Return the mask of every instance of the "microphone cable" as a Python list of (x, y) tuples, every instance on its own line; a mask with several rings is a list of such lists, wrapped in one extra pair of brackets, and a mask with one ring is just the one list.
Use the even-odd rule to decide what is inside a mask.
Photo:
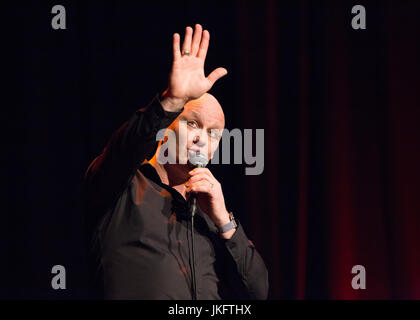
[(192, 284), (193, 300), (197, 300), (196, 278), (195, 262), (195, 258), (194, 237), (194, 219), (196, 208), (196, 199), (194, 196), (192, 199), (193, 206), (192, 204), (191, 209), (191, 242), (192, 256), (191, 254), (192, 261), (191, 266), (192, 280)]

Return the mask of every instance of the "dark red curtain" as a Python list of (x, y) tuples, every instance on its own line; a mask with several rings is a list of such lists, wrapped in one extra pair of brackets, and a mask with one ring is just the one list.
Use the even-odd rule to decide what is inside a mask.
[[(352, 30), (351, 23), (353, 2), (324, 1), (316, 3), (302, 0), (298, 6), (269, 0), (263, 7), (252, 2), (240, 1), (238, 26), (241, 36), (241, 67), (243, 74), (240, 93), (247, 127), (266, 127), (266, 158), (265, 175), (248, 178), (248, 192), (252, 206), (250, 227), (267, 260), (271, 276), (271, 298), (386, 299), (420, 299), (420, 218), (419, 182), (420, 174), (419, 90), (418, 11), (413, 4), (394, 2), (366, 2), (367, 30)], [(366, 271), (366, 290), (354, 290), (350, 284), (354, 275), (351, 271), (354, 265), (363, 265)]]

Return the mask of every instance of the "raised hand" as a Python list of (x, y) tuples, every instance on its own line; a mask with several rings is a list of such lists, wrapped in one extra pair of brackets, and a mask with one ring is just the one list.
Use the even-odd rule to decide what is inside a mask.
[(178, 33), (173, 34), (173, 61), (169, 79), (169, 85), (163, 96), (162, 105), (168, 111), (177, 111), (181, 109), (185, 103), (189, 100), (198, 98), (209, 90), (217, 80), (227, 74), (227, 69), (219, 67), (215, 69), (206, 77), (204, 73), (204, 66), (210, 38), (210, 33), (206, 30), (202, 31), (201, 25), (196, 24), (194, 34), (191, 27), (187, 26), (181, 52), (180, 45), (180, 37)]

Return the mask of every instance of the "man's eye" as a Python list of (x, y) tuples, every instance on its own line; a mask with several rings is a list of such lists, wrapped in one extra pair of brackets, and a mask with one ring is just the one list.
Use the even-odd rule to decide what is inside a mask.
[(197, 127), (197, 124), (193, 121), (188, 121), (187, 124), (192, 127), (195, 128)]
[(210, 131), (210, 133), (209, 133), (211, 138), (218, 139), (219, 138), (219, 134), (218, 133), (214, 131)]

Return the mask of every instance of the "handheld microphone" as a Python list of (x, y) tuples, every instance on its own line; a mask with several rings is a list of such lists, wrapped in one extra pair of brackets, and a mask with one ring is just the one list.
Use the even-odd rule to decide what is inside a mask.
[[(197, 200), (195, 194), (191, 194), (189, 200), (189, 205), (191, 217), (191, 242), (192, 246), (191, 250), (192, 256), (191, 255), (192, 261), (191, 271), (192, 275), (192, 296), (193, 300), (197, 300), (196, 278), (195, 263), (195, 259), (194, 236), (194, 216), (196, 212), (197, 208)], [(196, 168), (203, 168), (207, 166), (208, 160), (204, 154), (199, 152), (195, 152), (194, 154), (189, 157), (189, 162)]]
[[(194, 167), (195, 168), (204, 168), (208, 164), (208, 160), (206, 156), (202, 153), (198, 152), (195, 152), (194, 154), (189, 157), (189, 161)], [(190, 213), (192, 217), (195, 215), (197, 208), (197, 203), (196, 205), (197, 200), (195, 194), (191, 194), (190, 197)]]

